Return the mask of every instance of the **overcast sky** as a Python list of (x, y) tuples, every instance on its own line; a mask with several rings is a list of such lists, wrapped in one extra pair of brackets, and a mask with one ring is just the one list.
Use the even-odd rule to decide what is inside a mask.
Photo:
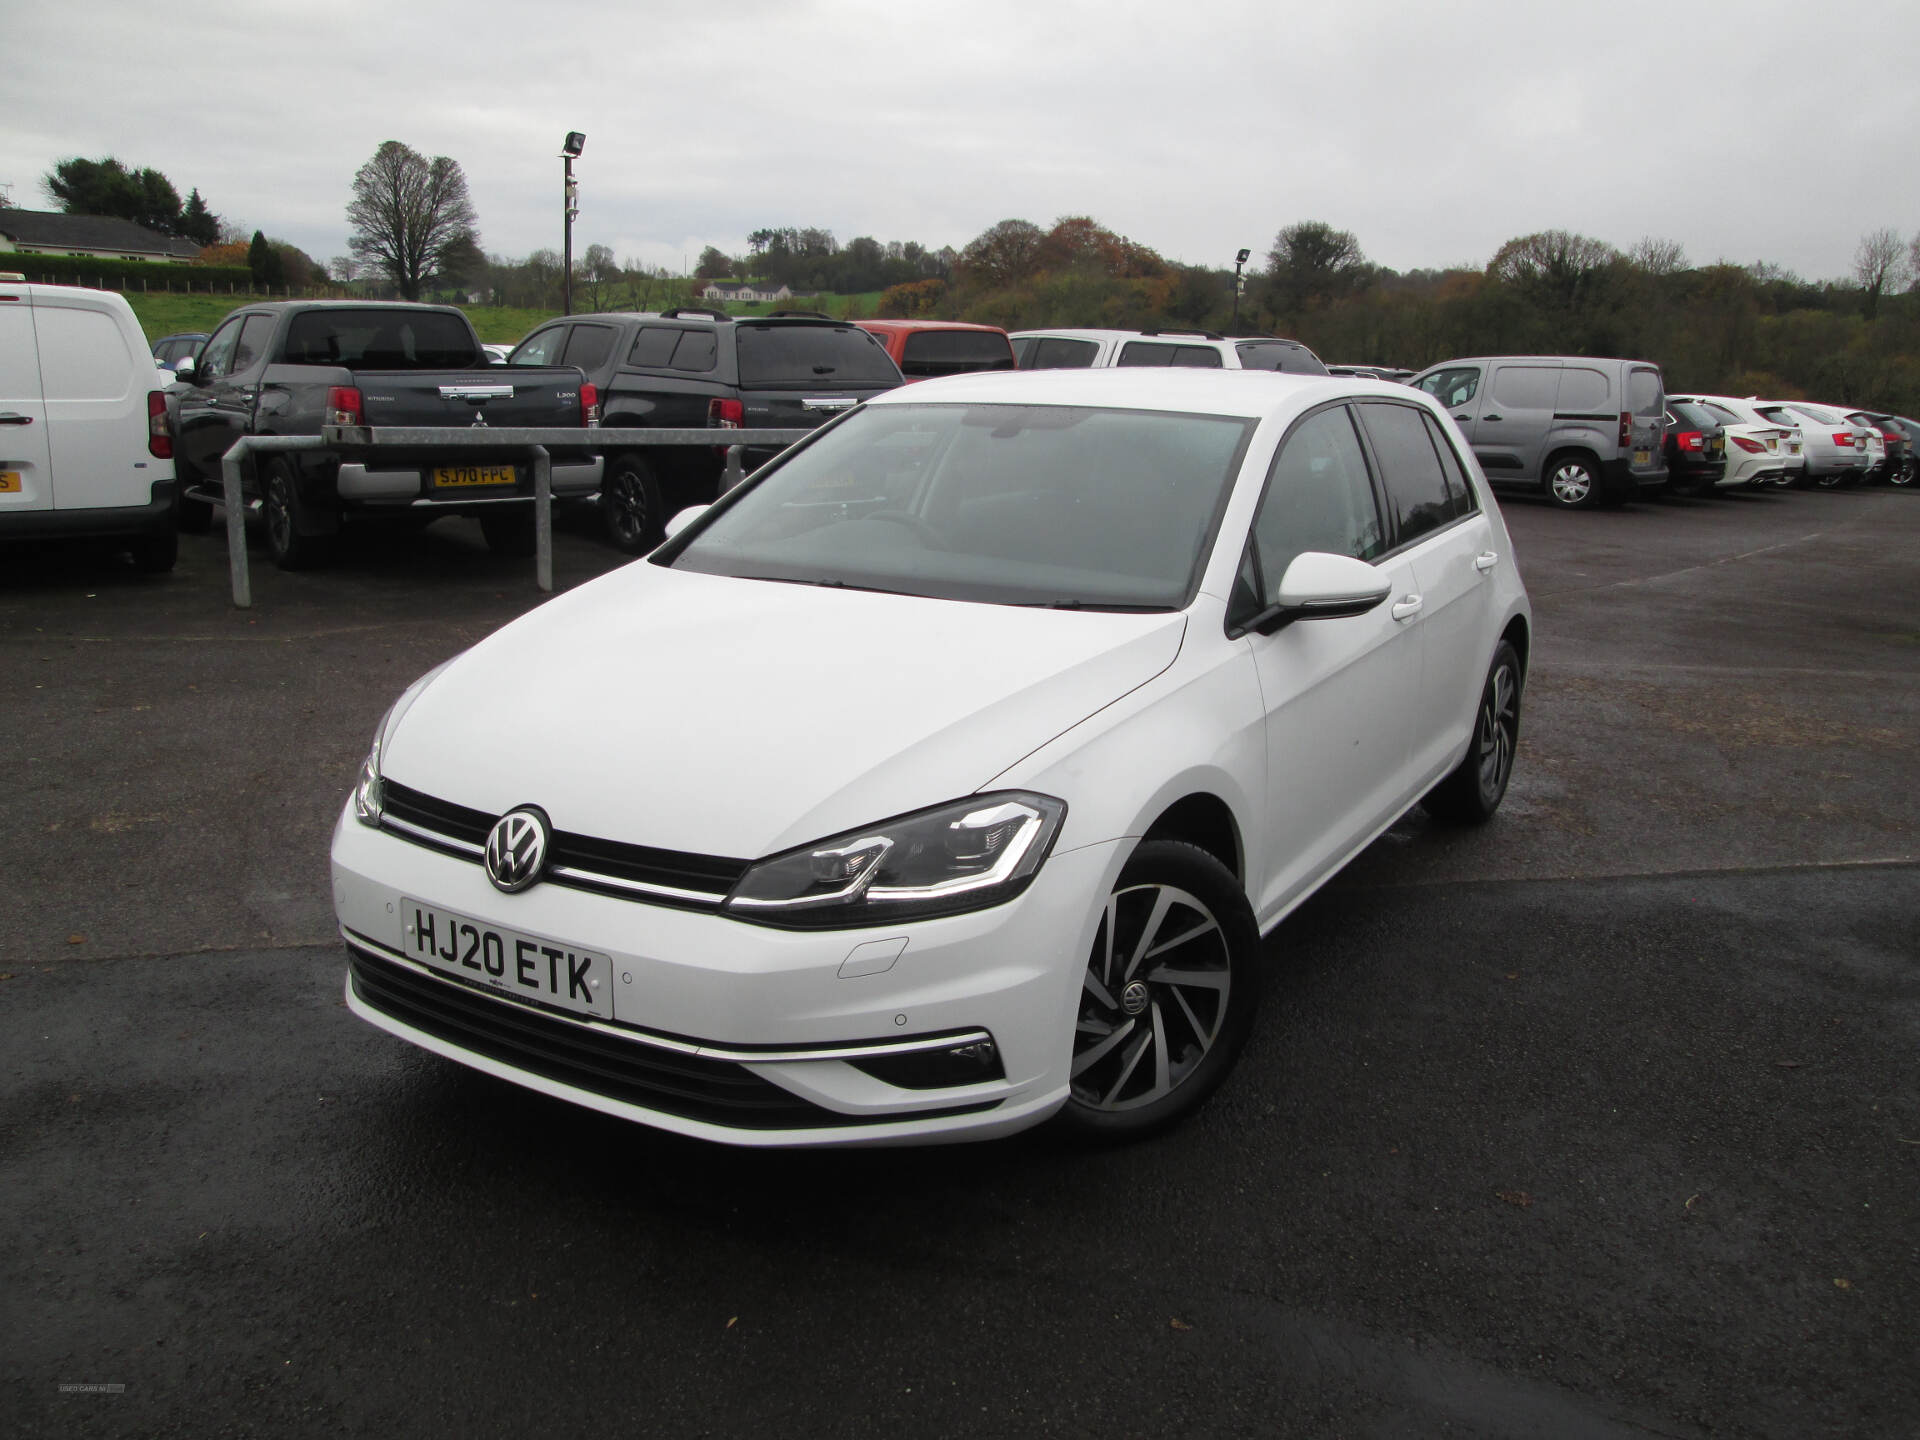
[(1509, 237), (1557, 226), (1626, 246), (1648, 234), (1681, 242), (1691, 262), (1772, 260), (1813, 279), (1845, 276), (1863, 231), (1920, 228), (1920, 4), (1751, 0), (1690, 4), (1231, 0), (662, 0), (585, 4), (564, 0), (257, 0), (222, 7), (148, 0), (5, 1), (6, 105), (0, 115), (0, 176), (16, 206), (53, 210), (40, 179), (59, 158), (114, 156), (200, 190), (215, 212), (327, 259), (345, 252), (352, 174), (389, 137), (463, 165), (488, 252), (515, 257), (561, 243), (559, 140), (570, 128), (587, 134), (575, 242), (678, 271), (708, 244), (739, 254), (753, 228), (790, 225), (958, 248), (996, 221), (1085, 214), (1175, 260), (1226, 266), (1244, 245), (1260, 260), (1282, 226), (1313, 218), (1353, 231), (1370, 259), (1397, 269), (1483, 263)]

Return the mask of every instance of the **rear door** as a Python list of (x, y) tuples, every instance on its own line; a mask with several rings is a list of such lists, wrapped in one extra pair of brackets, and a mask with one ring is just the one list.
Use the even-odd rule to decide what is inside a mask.
[(1627, 398), (1621, 409), (1630, 412), (1631, 445), (1628, 459), (1631, 471), (1637, 480), (1657, 481), (1666, 471), (1664, 452), (1666, 399), (1662, 374), (1657, 367), (1650, 365), (1630, 365), (1627, 369), (1625, 384)]
[(146, 344), (130, 334), (104, 302), (77, 290), (38, 296), (32, 310), (47, 419), (47, 443), (54, 469), (53, 506), (56, 510), (144, 505), (152, 499), (152, 482), (172, 472), (158, 468), (148, 452), (148, 393), (161, 387)]
[(1472, 435), (1472, 445), (1485, 468), (1509, 477), (1540, 479), (1546, 441), (1552, 428), (1562, 367), (1520, 360), (1494, 362)]
[(22, 284), (0, 283), (0, 533), (4, 533), (6, 516), (31, 511), (52, 509), (53, 481), (47, 436), (48, 428), (35, 341), (31, 292)]
[(745, 428), (812, 428), (869, 397), (900, 386), (904, 378), (888, 354), (857, 326), (827, 322), (779, 322), (760, 324), (736, 321), (732, 329)]

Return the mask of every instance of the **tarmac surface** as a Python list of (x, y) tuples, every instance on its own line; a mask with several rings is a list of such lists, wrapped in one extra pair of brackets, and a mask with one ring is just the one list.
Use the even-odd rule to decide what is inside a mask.
[[(1570, 515), (1524, 497), (1503, 501), (1538, 626), (1514, 786), (1492, 826), (1464, 834), (1403, 820), (1270, 938), (1275, 983), (1237, 1074), (1199, 1116), (1164, 1138), (1112, 1151), (1063, 1146), (1048, 1130), (985, 1146), (796, 1154), (743, 1152), (683, 1141), (551, 1102), (414, 1050), (351, 1017), (326, 893), (326, 837), (380, 714), (409, 679), (537, 603), (530, 564), (490, 557), (470, 521), (350, 539), (331, 570), (284, 576), (254, 547), (254, 610), (229, 607), (223, 537), (184, 537), (179, 569), (156, 579), (93, 552), (0, 552), (0, 876), (0, 1430), (23, 1436), (613, 1435), (1912, 1436), (1920, 1402), (1920, 534), (1920, 496), (1877, 490), (1742, 493)], [(557, 539), (561, 589), (619, 561), (578, 521)]]

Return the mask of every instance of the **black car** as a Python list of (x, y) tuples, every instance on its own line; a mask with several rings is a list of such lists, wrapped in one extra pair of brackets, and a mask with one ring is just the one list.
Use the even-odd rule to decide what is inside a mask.
[(1726, 472), (1725, 426), (1704, 406), (1682, 401), (1670, 401), (1666, 410), (1664, 451), (1673, 493), (1692, 495), (1710, 494)]
[[(510, 354), (508, 365), (563, 363), (578, 366), (599, 390), (602, 426), (612, 428), (811, 429), (876, 393), (900, 386), (905, 379), (878, 339), (850, 322), (797, 314), (737, 318), (708, 309), (680, 308), (658, 313), (599, 313), (559, 318), (531, 332)], [(716, 499), (724, 463), (724, 435), (716, 435), (716, 446), (643, 447), (607, 456), (599, 498), (608, 537), (626, 553), (644, 553), (660, 541), (666, 520), (680, 509)], [(771, 455), (747, 451), (752, 462)]]
[(1920, 440), (1920, 425), (1901, 417), (1881, 412), (1862, 412), (1884, 436), (1886, 450), (1886, 463), (1877, 477), (1897, 486), (1911, 486), (1916, 470), (1916, 442)]

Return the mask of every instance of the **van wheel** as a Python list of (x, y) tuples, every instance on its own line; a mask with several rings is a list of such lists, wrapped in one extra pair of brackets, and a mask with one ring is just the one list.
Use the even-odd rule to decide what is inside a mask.
[(644, 554), (654, 548), (662, 538), (665, 515), (660, 487), (648, 463), (637, 455), (623, 454), (610, 461), (602, 486), (601, 505), (607, 536), (616, 548), (630, 555)]
[(135, 568), (141, 572), (154, 574), (170, 572), (176, 565), (178, 545), (177, 532), (170, 528), (164, 533), (142, 536), (136, 539), (129, 548)]
[(1471, 742), (1462, 761), (1423, 798), (1422, 805), (1436, 819), (1455, 824), (1482, 824), (1491, 818), (1501, 803), (1510, 778), (1518, 740), (1523, 680), (1518, 654), (1509, 642), (1502, 640), (1497, 647), (1485, 682)]
[(1549, 499), (1558, 506), (1571, 509), (1595, 507), (1600, 501), (1600, 481), (1597, 463), (1587, 456), (1575, 453), (1556, 455), (1547, 466), (1545, 489)]
[(484, 539), (493, 554), (510, 558), (525, 558), (533, 556), (537, 548), (536, 521), (531, 507), (517, 505), (491, 509), (480, 515), (479, 520)]
[(1064, 1129), (1107, 1140), (1129, 1140), (1163, 1129), (1197, 1108), (1228, 1075), (1251, 1027), (1260, 987), (1260, 942), (1252, 910), (1232, 873), (1210, 854), (1185, 842), (1149, 840), (1138, 846), (1115, 883), (1083, 972), (1072, 1043), (1070, 1095), (1057, 1120)]
[(262, 479), (263, 505), (268, 551), (276, 566), (282, 570), (293, 571), (309, 568), (323, 560), (326, 548), (323, 539), (302, 532), (308, 509), (300, 498), (291, 465), (284, 458), (275, 458), (267, 464)]

